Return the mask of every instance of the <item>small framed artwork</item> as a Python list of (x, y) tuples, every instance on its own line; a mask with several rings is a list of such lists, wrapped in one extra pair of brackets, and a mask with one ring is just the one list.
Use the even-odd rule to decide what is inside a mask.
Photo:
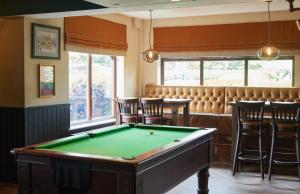
[(60, 59), (60, 28), (51, 26), (49, 26), (38, 24), (33, 23), (32, 26), (32, 58), (53, 59)]
[(55, 66), (53, 65), (39, 65), (39, 97), (50, 97), (55, 96)]

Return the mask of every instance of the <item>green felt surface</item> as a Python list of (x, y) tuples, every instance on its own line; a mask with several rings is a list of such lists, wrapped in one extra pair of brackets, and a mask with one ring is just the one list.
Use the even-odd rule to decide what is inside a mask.
[[(153, 149), (164, 146), (177, 140), (187, 136), (197, 129), (180, 128), (164, 127), (120, 127), (115, 130), (104, 132), (95, 133), (91, 139), (88, 135), (82, 135), (78, 137), (74, 137), (63, 141), (58, 141), (38, 147), (38, 149), (44, 149), (63, 152), (69, 152), (87, 154), (106, 156), (113, 157), (130, 158), (135, 157)], [(153, 135), (150, 134), (150, 131), (153, 131)]]

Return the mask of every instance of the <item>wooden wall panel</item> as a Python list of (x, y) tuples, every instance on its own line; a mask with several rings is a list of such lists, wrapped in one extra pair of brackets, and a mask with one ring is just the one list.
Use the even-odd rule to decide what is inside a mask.
[(29, 145), (38, 143), (59, 138), (66, 136), (70, 127), (70, 109), (69, 104), (65, 104), (61, 105), (56, 105), (39, 107), (35, 107), (25, 108), (25, 145)]
[(14, 156), (9, 153), (11, 149), (28, 145), (58, 138), (66, 136), (70, 127), (70, 109), (69, 104), (63, 104), (59, 105), (55, 105), (38, 107), (18, 108), (14, 108), (0, 107), (0, 177), (0, 181), (16, 181), (16, 164), (14, 160)]
[(19, 147), (24, 145), (25, 140), (24, 139), (24, 110), (23, 108), (9, 108), (5, 107), (0, 109), (0, 158), (1, 156), (0, 163), (0, 180), (14, 181), (16, 177), (15, 178), (16, 170), (16, 166), (13, 155), (10, 154), (10, 150), (15, 147)]

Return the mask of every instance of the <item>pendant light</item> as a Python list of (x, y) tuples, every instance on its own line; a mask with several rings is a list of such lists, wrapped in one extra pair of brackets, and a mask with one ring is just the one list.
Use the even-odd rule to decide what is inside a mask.
[(150, 10), (150, 21), (149, 38), (149, 49), (143, 52), (142, 55), (143, 53), (143, 58), (146, 62), (151, 63), (152, 63), (159, 59), (159, 53), (152, 48), (151, 40), (152, 24), (152, 10)]
[(268, 27), (267, 32), (268, 44), (263, 47), (257, 51), (258, 57), (263, 60), (267, 60), (268, 61), (276, 59), (279, 57), (279, 49), (271, 45), (271, 38), (270, 25), (271, 21), (270, 8), (270, 4), (272, 1), (273, 0), (269, 0), (265, 2), (269, 3), (268, 4)]

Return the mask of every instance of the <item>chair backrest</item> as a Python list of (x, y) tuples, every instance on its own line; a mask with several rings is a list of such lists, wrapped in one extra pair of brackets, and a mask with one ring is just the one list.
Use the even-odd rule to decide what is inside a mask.
[(299, 123), (300, 103), (286, 102), (271, 102), (270, 105), (272, 116), (272, 122), (274, 126), (277, 126), (279, 124), (296, 124), (298, 127)]
[(151, 98), (153, 99), (147, 98), (142, 98), (141, 101), (142, 111), (143, 117), (163, 117), (163, 99), (161, 98)]
[[(135, 97), (131, 98), (129, 98), (117, 99), (119, 111), (120, 117), (120, 121), (121, 125), (124, 121), (123, 122), (124, 117), (132, 116), (135, 117), (131, 119), (130, 122), (134, 122), (137, 123), (138, 121), (138, 116), (139, 102), (139, 98)], [(128, 122), (130, 121), (125, 121)]]
[(246, 101), (238, 101), (240, 102), (236, 102), (236, 112), (238, 120), (241, 124), (241, 122), (250, 121), (255, 121), (263, 123), (264, 110), (265, 102), (261, 101), (260, 102), (254, 101), (256, 102)]

